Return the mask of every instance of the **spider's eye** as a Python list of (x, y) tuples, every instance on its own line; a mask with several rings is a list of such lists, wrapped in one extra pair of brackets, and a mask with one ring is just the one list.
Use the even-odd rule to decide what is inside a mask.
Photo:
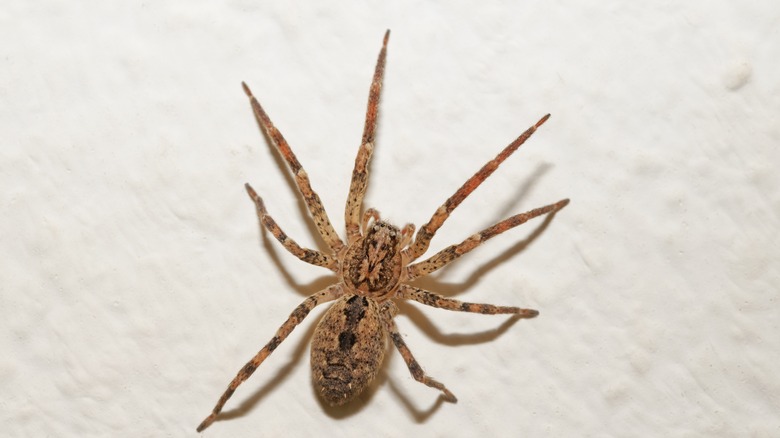
[(372, 230), (376, 232), (377, 231), (379, 230), (379, 226), (378, 225), (374, 225), (372, 228)]
[(390, 237), (396, 237), (396, 235), (395, 231), (392, 231), (389, 233)]

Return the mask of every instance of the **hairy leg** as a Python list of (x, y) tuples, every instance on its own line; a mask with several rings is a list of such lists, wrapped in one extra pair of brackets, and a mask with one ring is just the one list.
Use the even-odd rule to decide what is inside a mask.
[(488, 304), (474, 303), (465, 302), (448, 298), (422, 289), (407, 285), (402, 285), (399, 290), (400, 297), (406, 299), (413, 300), (425, 305), (438, 308), (455, 311), (459, 311), (492, 315), (499, 314), (515, 314), (528, 318), (537, 316), (539, 312), (537, 310), (506, 306), (500, 306)]
[(419, 382), (436, 389), (440, 390), (444, 399), (453, 403), (457, 402), (457, 398), (441, 383), (425, 374), (422, 368), (416, 360), (401, 336), (393, 319), (393, 313), (385, 310), (382, 315), (386, 330), (387, 330), (392, 341), (400, 353), (408, 368), (413, 378)]
[(279, 130), (275, 127), (266, 113), (247, 85), (242, 82), (243, 89), (249, 98), (257, 119), (272, 142), (287, 163), (294, 176), (299, 190), (302, 195), (318, 231), (326, 243), (334, 253), (338, 252), (344, 245), (332, 225), (317, 193), (313, 191), (307, 174)]
[(255, 202), (258, 218), (261, 223), (288, 251), (301, 260), (314, 265), (324, 267), (336, 271), (336, 264), (334, 259), (328, 255), (319, 251), (301, 247), (285, 233), (281, 229), (273, 218), (268, 213), (265, 207), (262, 199), (248, 183), (244, 185), (250, 197)]
[(568, 198), (559, 202), (525, 212), (506, 219), (473, 235), (462, 242), (458, 244), (449, 246), (438, 253), (423, 261), (406, 267), (404, 281), (409, 281), (429, 274), (443, 267), (464, 254), (472, 250), (489, 239), (512, 228), (524, 223), (529, 220), (538, 216), (548, 213), (554, 213), (565, 207), (569, 202)]
[(436, 211), (428, 222), (420, 228), (413, 244), (408, 248), (404, 250), (408, 260), (414, 260), (421, 256), (428, 249), (431, 239), (456, 207), (485, 180), (497, 169), (499, 165), (521, 146), (551, 115), (547, 114), (507, 146), (492, 160), (487, 163), (475, 174), (470, 178), (449, 198)]
[(198, 433), (203, 430), (213, 423), (227, 401), (231, 397), (238, 386), (250, 377), (257, 368), (286, 338), (293, 330), (308, 314), (311, 310), (319, 304), (333, 300), (343, 293), (340, 285), (336, 284), (307, 298), (294, 310), (288, 318), (280, 327), (272, 339), (248, 362), (241, 369), (220, 398), (210, 414), (205, 418), (197, 428)]
[(384, 71), (389, 29), (384, 36), (382, 49), (379, 54), (370, 90), (362, 139), (356, 159), (345, 210), (345, 218), (347, 234), (347, 244), (352, 243), (360, 237), (360, 213), (364, 196), (367, 188), (368, 168), (374, 146), (379, 103)]

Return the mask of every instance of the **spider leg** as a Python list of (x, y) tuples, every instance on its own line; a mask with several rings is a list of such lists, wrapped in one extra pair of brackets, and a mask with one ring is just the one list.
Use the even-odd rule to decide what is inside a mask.
[(412, 245), (404, 250), (409, 260), (414, 260), (421, 256), (428, 249), (431, 239), (456, 207), (487, 178), (497, 169), (499, 165), (521, 146), (551, 115), (547, 114), (539, 120), (536, 124), (529, 128), (500, 152), (496, 157), (487, 163), (461, 186), (458, 190), (439, 207), (428, 222), (420, 228)]
[(308, 314), (313, 308), (319, 304), (333, 300), (343, 294), (340, 284), (335, 284), (307, 298), (298, 306), (295, 309), (288, 318), (279, 328), (274, 336), (251, 360), (244, 365), (231, 382), (213, 409), (211, 414), (206, 417), (197, 428), (198, 433), (203, 430), (213, 423), (227, 401), (233, 394), (237, 387), (251, 376), (257, 368), (286, 338), (293, 330)]
[(262, 199), (248, 183), (244, 185), (250, 197), (255, 203), (258, 218), (263, 226), (292, 254), (303, 261), (314, 265), (323, 267), (336, 271), (335, 261), (332, 257), (319, 251), (301, 247), (285, 233), (281, 229), (273, 218), (268, 213), (265, 207)]
[(515, 314), (529, 318), (537, 316), (539, 312), (537, 310), (487, 304), (463, 302), (458, 300), (447, 298), (437, 294), (415, 287), (407, 285), (402, 285), (399, 290), (400, 298), (409, 299), (431, 307), (454, 311), (459, 311), (492, 315), (499, 314)]
[(568, 198), (559, 202), (518, 214), (508, 218), (475, 234), (458, 244), (447, 247), (424, 261), (410, 265), (405, 270), (403, 281), (409, 281), (419, 277), (427, 275), (441, 268), (466, 253), (472, 250), (487, 240), (495, 236), (519, 225), (535, 217), (548, 213), (554, 213), (565, 207), (569, 202)]
[(385, 34), (382, 48), (378, 56), (377, 62), (370, 89), (363, 134), (361, 144), (355, 161), (345, 212), (345, 218), (348, 243), (352, 243), (360, 237), (360, 213), (367, 186), (368, 174), (368, 167), (374, 147), (375, 136), (377, 123), (378, 109), (383, 78), (389, 34), (389, 29)]
[(338, 252), (344, 245), (332, 225), (317, 193), (313, 191), (307, 174), (279, 130), (275, 127), (266, 113), (247, 85), (242, 82), (243, 89), (249, 98), (256, 117), (271, 141), (287, 163), (294, 176), (299, 190), (302, 195), (318, 231), (323, 239), (333, 252)]
[(453, 403), (457, 403), (457, 398), (441, 383), (425, 374), (422, 368), (416, 360), (401, 336), (393, 319), (393, 314), (386, 309), (382, 314), (385, 327), (392, 341), (400, 353), (408, 368), (412, 376), (415, 380), (428, 386), (442, 391), (442, 395), (445, 400)]

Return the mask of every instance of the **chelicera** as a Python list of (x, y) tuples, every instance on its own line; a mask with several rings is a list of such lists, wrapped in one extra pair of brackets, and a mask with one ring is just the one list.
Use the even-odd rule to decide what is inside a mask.
[(301, 247), (285, 234), (268, 212), (261, 197), (247, 184), (245, 189), (254, 202), (260, 223), (291, 253), (303, 261), (333, 271), (339, 279), (336, 283), (310, 296), (298, 305), (272, 338), (253, 358), (240, 369), (211, 412), (196, 429), (200, 432), (212, 423), (234, 392), (286, 338), (314, 307), (325, 302), (335, 301), (323, 316), (316, 329), (311, 344), (311, 362), (313, 383), (321, 397), (331, 405), (343, 405), (364, 391), (377, 374), (385, 354), (388, 338), (397, 348), (415, 380), (440, 391), (445, 400), (456, 403), (456, 397), (441, 383), (427, 375), (415, 359), (398, 331), (394, 318), (398, 310), (393, 300), (413, 300), (428, 306), (450, 310), (486, 314), (511, 314), (529, 318), (539, 314), (536, 310), (514, 307), (463, 302), (412, 286), (408, 282), (434, 272), (493, 237), (540, 215), (553, 214), (568, 204), (568, 199), (509, 217), (422, 261), (415, 261), (428, 250), (431, 239), (456, 207), (489, 176), (549, 118), (549, 113), (524, 132), (481, 168), (435, 211), (430, 220), (416, 232), (412, 223), (400, 228), (382, 220), (378, 211), (370, 208), (363, 212), (363, 199), (366, 192), (369, 162), (374, 148), (378, 110), (389, 32), (385, 34), (371, 85), (362, 140), (355, 162), (345, 212), (346, 242), (339, 237), (310, 182), (307, 174), (287, 143), (246, 84), (242, 84), (261, 127), (288, 165), (319, 233), (330, 249), (324, 252)]

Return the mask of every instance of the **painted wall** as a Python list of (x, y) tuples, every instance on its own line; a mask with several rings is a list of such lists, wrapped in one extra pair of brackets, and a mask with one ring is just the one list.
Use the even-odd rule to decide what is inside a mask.
[(4, 329), (0, 337), (0, 407), (4, 436), (190, 436), (238, 370), (266, 342), (299, 301), (334, 282), (327, 271), (300, 263), (260, 228), (242, 184), (250, 181), (286, 232), (303, 245), (323, 249), (283, 164), (261, 135), (239, 83), (246, 80), (293, 147), (339, 230), (373, 67), (385, 29), (392, 28), (378, 140), (366, 203), (392, 222), (422, 224), (461, 183), (516, 136), (549, 111), (553, 117), (452, 215), (431, 245), (438, 250), (512, 214), (568, 197), (573, 201), (544, 230), (540, 219), (500, 236), (419, 285), (460, 300), (532, 307), (542, 313), (534, 320), (455, 313), (402, 303), (398, 326), (423, 368), (459, 396), (458, 405), (439, 402), (437, 392), (413, 381), (398, 352), (392, 351), (372, 391), (350, 407), (330, 410), (318, 402), (309, 379), (307, 341), (324, 309), (317, 309), (236, 393), (206, 436), (458, 436), (774, 436), (780, 429), (779, 257), (780, 71), (780, 2), (759, 1), (747, 6), (725, 1), (660, 2), (600, 2), (597, 8), (576, 2), (348, 2), (335, 9), (320, 2), (123, 2), (35, 2), (7, 0), (0, 15), (0, 206), (0, 314)]

